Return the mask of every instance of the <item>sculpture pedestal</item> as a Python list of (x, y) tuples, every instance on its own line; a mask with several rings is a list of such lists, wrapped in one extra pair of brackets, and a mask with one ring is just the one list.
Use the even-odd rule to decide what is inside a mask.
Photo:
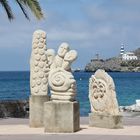
[(49, 132), (56, 133), (54, 132), (63, 133), (71, 133), (79, 130), (80, 126), (79, 125), (80, 116), (79, 115), (79, 103), (77, 101), (71, 102), (49, 101), (51, 102), (46, 102), (44, 105), (44, 120), (45, 132)]
[(29, 110), (29, 123), (30, 127), (40, 127), (44, 126), (43, 119), (44, 121), (44, 102), (45, 102), (49, 101), (49, 97), (46, 95), (39, 96), (32, 95), (30, 96), (29, 107), (30, 105)]
[(112, 116), (114, 115), (100, 115), (92, 113), (89, 113), (89, 126), (94, 127), (107, 128), (114, 129), (123, 128), (122, 121), (122, 116), (120, 115)]

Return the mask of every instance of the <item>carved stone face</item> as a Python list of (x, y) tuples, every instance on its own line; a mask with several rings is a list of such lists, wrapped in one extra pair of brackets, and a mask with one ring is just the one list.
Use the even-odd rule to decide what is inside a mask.
[(46, 55), (48, 60), (49, 65), (51, 65), (54, 59), (55, 55), (55, 51), (53, 49), (49, 49), (46, 51)]
[(58, 54), (60, 57), (64, 57), (67, 52), (69, 51), (69, 47), (67, 43), (62, 43), (59, 48), (58, 50)]
[(106, 105), (107, 101), (107, 97), (106, 93), (107, 91), (106, 84), (103, 80), (99, 79), (93, 78), (93, 84), (91, 86), (91, 90), (92, 94), (91, 92), (92, 107), (93, 107), (95, 111), (101, 111), (105, 110)]
[(72, 51), (67, 52), (64, 58), (65, 61), (73, 62), (77, 57), (77, 52), (74, 50), (70, 50)]

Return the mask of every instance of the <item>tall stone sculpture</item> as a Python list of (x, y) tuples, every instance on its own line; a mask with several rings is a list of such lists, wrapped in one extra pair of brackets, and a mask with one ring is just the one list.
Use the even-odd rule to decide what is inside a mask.
[(92, 126), (102, 127), (109, 128), (122, 128), (122, 117), (120, 114), (118, 104), (116, 97), (115, 86), (112, 78), (103, 70), (100, 69), (96, 71), (94, 75), (92, 75), (89, 81), (89, 99), (91, 107), (91, 112), (93, 112), (89, 114), (89, 125)]
[(43, 126), (43, 109), (44, 102), (48, 101), (49, 100), (48, 93), (48, 81), (49, 67), (48, 60), (46, 56), (46, 34), (45, 32), (41, 30), (36, 30), (33, 35), (32, 50), (30, 62), (30, 88), (31, 92), (30, 103), (30, 126), (33, 127), (38, 127)]
[(71, 63), (77, 58), (77, 52), (74, 50), (67, 51), (69, 50), (69, 47), (67, 43), (62, 43), (59, 48), (58, 51), (57, 55), (55, 56), (54, 60), (50, 69), (49, 76), (49, 84), (51, 92), (51, 99), (54, 100), (69, 101), (73, 101), (75, 100), (76, 90), (76, 82), (73, 75), (72, 76), (70, 65), (71, 67)]
[[(48, 78), (49, 86), (51, 94), (51, 100), (50, 102), (46, 102), (45, 105), (44, 110), (45, 108), (44, 118), (45, 132), (73, 132), (79, 130), (79, 105), (75, 98), (76, 94), (76, 82), (73, 75), (71, 71), (71, 64), (77, 57), (77, 52), (74, 50), (69, 50), (69, 45), (66, 43), (62, 43), (59, 48), (56, 56), (52, 59), (50, 67), (49, 77)], [(48, 54), (47, 51), (46, 54)], [(53, 54), (55, 53), (50, 53)]]

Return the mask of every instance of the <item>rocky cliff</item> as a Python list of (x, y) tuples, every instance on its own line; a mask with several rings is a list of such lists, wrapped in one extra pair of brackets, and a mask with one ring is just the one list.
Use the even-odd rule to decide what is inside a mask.
[(117, 57), (115, 57), (108, 59), (104, 60), (100, 59), (101, 60), (94, 59), (90, 60), (92, 61), (86, 65), (85, 70), (85, 71), (89, 72), (87, 71), (91, 71), (93, 72), (97, 70), (98, 69), (104, 69), (105, 71), (114, 72), (128, 72), (126, 71), (131, 72), (131, 71), (134, 72), (140, 72), (140, 48), (139, 48), (133, 52), (138, 56), (138, 60), (128, 61), (122, 61), (121, 58)]
[(134, 52), (137, 57), (138, 55), (139, 60), (140, 58), (140, 48), (139, 48), (134, 51)]

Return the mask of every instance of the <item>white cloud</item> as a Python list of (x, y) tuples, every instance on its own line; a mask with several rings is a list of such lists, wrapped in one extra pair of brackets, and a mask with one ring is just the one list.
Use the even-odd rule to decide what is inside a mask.
[[(73, 49), (78, 50), (79, 55), (79, 59), (77, 60), (76, 65), (80, 66), (80, 65), (84, 66), (97, 52), (101, 54), (101, 56), (105, 57), (109, 57), (119, 54), (120, 43), (127, 43), (127, 48), (125, 49), (134, 50), (138, 46), (140, 46), (139, 38), (140, 34), (140, 17), (139, 15), (140, 11), (136, 0), (119, 0), (105, 0), (107, 1), (99, 0), (95, 1), (89, 0), (81, 0), (75, 4), (73, 8), (74, 1), (69, 1), (69, 3), (63, 2), (58, 6), (59, 2), (55, 3), (56, 0), (49, 0), (47, 5), (47, 3), (43, 5), (47, 14), (47, 18), (40, 22), (35, 21), (33, 17), (30, 22), (25, 19), (22, 13), (18, 14), (16, 20), (10, 23), (4, 15), (1, 16), (0, 29), (0, 35), (1, 33), (0, 42), (0, 51), (2, 51), (2, 48), (7, 48), (10, 52), (10, 47), (13, 53), (13, 51), (17, 52), (10, 55), (12, 56), (4, 56), (7, 57), (16, 57), (15, 53), (22, 53), (15, 50), (22, 51), (24, 59), (27, 63), (29, 60), (32, 38), (32, 33), (37, 29), (44, 29), (47, 33), (47, 44), (49, 48), (56, 48), (61, 42), (65, 41), (69, 42)], [(64, 12), (66, 8), (66, 14)], [(71, 12), (76, 14), (71, 14)], [(16, 56), (19, 57), (19, 55)], [(25, 65), (25, 63), (22, 64)]]
[(89, 35), (88, 33), (82, 31), (82, 32), (67, 31), (65, 30), (66, 31), (60, 30), (50, 30), (52, 31), (48, 32), (48, 39), (52, 41), (61, 40), (77, 41), (85, 40), (88, 39)]

